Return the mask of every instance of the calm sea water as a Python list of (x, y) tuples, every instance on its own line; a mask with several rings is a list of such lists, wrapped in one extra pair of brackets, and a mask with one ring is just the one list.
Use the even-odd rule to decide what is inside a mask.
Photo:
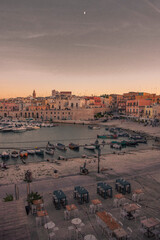
[[(39, 147), (45, 149), (48, 141), (54, 144), (59, 142), (65, 144), (66, 146), (71, 142), (82, 145), (94, 143), (97, 137), (97, 134), (101, 135), (102, 134), (109, 134), (109, 132), (105, 130), (105, 127), (102, 127), (98, 130), (92, 130), (88, 129), (88, 126), (82, 125), (72, 125), (62, 124), (58, 126), (50, 128), (41, 128), (37, 130), (22, 132), (24, 133), (11, 133), (13, 132), (4, 133), (0, 132), (0, 152), (7, 149), (11, 151), (11, 148), (24, 149), (34, 149), (35, 147)], [(27, 157), (26, 162), (38, 162), (43, 161), (47, 159), (56, 159), (60, 156), (64, 156), (70, 158), (81, 157), (82, 155), (86, 155), (90, 156), (93, 155), (97, 155), (97, 150), (93, 151), (87, 150), (80, 146), (80, 151), (76, 152), (67, 148), (66, 152), (61, 151), (56, 149), (53, 157), (45, 154), (43, 158), (36, 155)], [(136, 151), (141, 149), (145, 149), (152, 145), (152, 141), (149, 141), (148, 144), (140, 144), (135, 148), (131, 147), (122, 149), (122, 151)], [(101, 154), (111, 153), (115, 151), (119, 151), (120, 150), (111, 149), (109, 145), (105, 145), (104, 147), (101, 147)], [(15, 159), (11, 158), (7, 160), (7, 164), (17, 164), (22, 163), (21, 158)], [(108, 143), (112, 140), (106, 140), (105, 138), (105, 142)], [(104, 139), (99, 139), (100, 144)], [(122, 140), (127, 138), (120, 138), (117, 140)], [(0, 158), (0, 162), (2, 161)]]

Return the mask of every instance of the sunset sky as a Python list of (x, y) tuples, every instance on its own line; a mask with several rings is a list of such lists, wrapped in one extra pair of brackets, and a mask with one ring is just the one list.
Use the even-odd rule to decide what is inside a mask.
[(5, 97), (29, 96), (35, 88), (38, 96), (43, 96), (50, 95), (52, 89), (60, 90), (71, 90), (74, 94), (85, 95), (98, 95), (104, 93), (121, 93), (131, 91), (143, 91), (160, 94), (160, 0), (0, 0), (0, 98)]

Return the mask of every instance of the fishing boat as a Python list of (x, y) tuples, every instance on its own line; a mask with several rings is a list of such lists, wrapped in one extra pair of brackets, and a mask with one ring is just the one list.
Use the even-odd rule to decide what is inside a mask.
[(69, 146), (70, 149), (77, 151), (79, 151), (79, 145), (72, 143), (70, 143)]
[(101, 128), (98, 126), (88, 126), (89, 129), (95, 130), (99, 130)]
[(58, 150), (66, 151), (67, 150), (64, 144), (58, 143), (57, 142), (56, 147)]
[(50, 155), (54, 155), (54, 150), (53, 149), (49, 149), (47, 148), (45, 152), (46, 154)]
[(113, 135), (97, 135), (97, 138), (106, 139), (117, 139), (118, 136), (115, 134)]
[(129, 139), (138, 140), (143, 139), (143, 137), (139, 135), (133, 135), (129, 137), (131, 138)]
[(36, 149), (38, 150), (35, 150), (36, 155), (43, 156), (44, 156), (44, 150), (40, 149)]
[(35, 150), (30, 149), (26, 151), (28, 152), (27, 153), (30, 155), (34, 155), (35, 154)]
[(8, 132), (12, 132), (13, 126), (9, 126), (11, 127), (5, 127), (0, 131), (4, 133)]
[(114, 143), (115, 144), (111, 144), (110, 147), (113, 148), (120, 150), (122, 149), (120, 148), (122, 148), (120, 144)]
[(19, 152), (17, 151), (12, 151), (11, 153), (11, 157), (14, 158), (18, 158), (19, 156)]
[(55, 149), (55, 148), (54, 144), (52, 144), (49, 142), (48, 141), (46, 148), (51, 149)]
[(30, 125), (29, 124), (26, 128), (27, 132), (28, 131), (34, 130), (34, 126)]
[(7, 151), (3, 151), (1, 155), (2, 159), (6, 160), (9, 159), (10, 155), (11, 154)]
[(26, 131), (26, 128), (24, 127), (16, 127), (11, 130), (15, 133), (21, 133)]
[(27, 158), (28, 156), (28, 152), (26, 151), (21, 151), (20, 153), (20, 157), (23, 158)]
[(85, 149), (94, 151), (96, 147), (93, 145), (85, 145), (84, 148)]

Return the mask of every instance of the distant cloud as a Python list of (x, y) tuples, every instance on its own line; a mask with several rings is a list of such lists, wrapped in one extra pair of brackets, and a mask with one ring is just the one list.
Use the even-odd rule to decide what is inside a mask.
[(160, 9), (148, 0), (146, 0), (146, 1), (150, 7), (156, 11), (158, 13), (160, 13)]

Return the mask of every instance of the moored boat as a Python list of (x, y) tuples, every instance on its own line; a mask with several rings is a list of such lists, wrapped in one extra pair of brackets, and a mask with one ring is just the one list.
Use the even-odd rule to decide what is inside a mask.
[(98, 126), (90, 126), (89, 124), (88, 128), (94, 130), (99, 130), (101, 128)]
[(93, 145), (85, 145), (84, 148), (85, 149), (94, 151), (96, 147)]
[(97, 138), (106, 139), (117, 139), (117, 135), (115, 134), (113, 135), (97, 135)]
[(55, 149), (55, 148), (54, 144), (52, 144), (49, 142), (48, 141), (46, 148), (51, 149)]
[(54, 150), (53, 149), (49, 149), (47, 148), (45, 152), (46, 154), (50, 155), (54, 155)]
[(21, 151), (20, 153), (20, 157), (23, 158), (29, 157), (28, 156), (28, 152), (26, 151)]
[(35, 151), (36, 155), (43, 156), (44, 156), (44, 150), (40, 149), (36, 149)]
[(12, 151), (11, 153), (11, 157), (14, 158), (18, 158), (19, 156), (19, 152), (17, 151)]
[(16, 127), (11, 130), (16, 133), (21, 133), (26, 131), (26, 128), (24, 127)]
[(26, 151), (28, 152), (27, 153), (30, 155), (34, 155), (35, 154), (35, 150), (30, 149)]
[(122, 149), (120, 148), (122, 148), (120, 144), (114, 143), (115, 144), (111, 144), (110, 147), (113, 148), (120, 150)]
[(65, 145), (60, 143), (57, 143), (56, 146), (56, 148), (60, 150), (65, 151), (67, 150)]
[(3, 151), (1, 155), (2, 159), (6, 160), (9, 159), (10, 155), (11, 154), (7, 151)]
[(79, 145), (72, 143), (70, 143), (69, 146), (70, 149), (77, 151), (79, 151)]

